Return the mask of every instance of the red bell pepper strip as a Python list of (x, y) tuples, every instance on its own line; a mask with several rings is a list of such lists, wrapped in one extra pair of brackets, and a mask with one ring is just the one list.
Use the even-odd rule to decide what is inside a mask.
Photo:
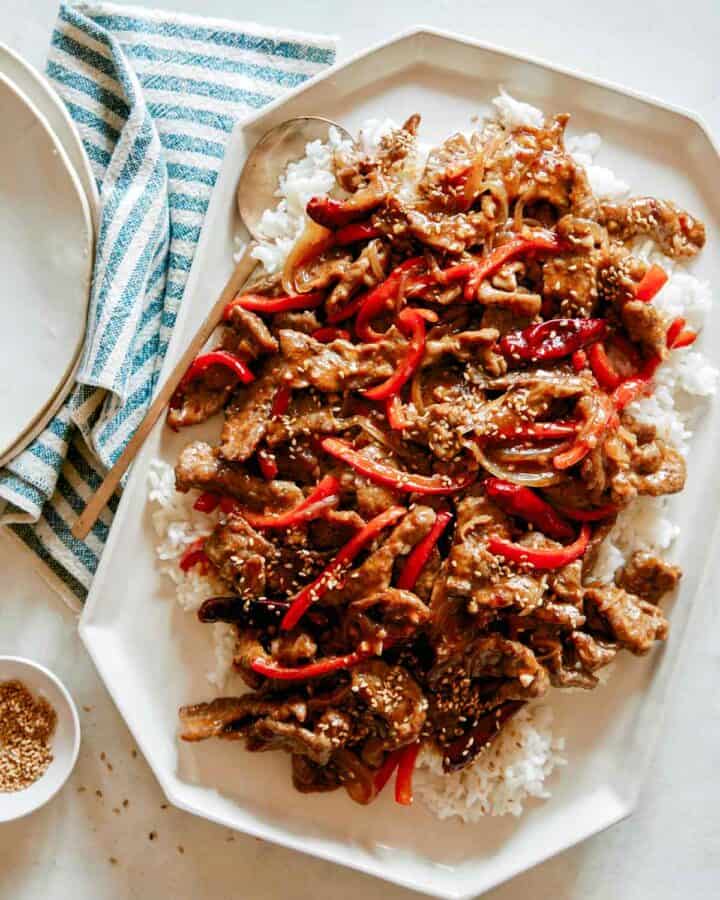
[(615, 369), (606, 352), (603, 343), (599, 341), (588, 348), (587, 355), (591, 369), (596, 380), (601, 388), (607, 391), (612, 391), (619, 385), (622, 379)]
[(229, 515), (235, 512), (239, 509), (239, 505), (238, 501), (231, 497), (227, 496), (223, 496), (220, 501), (220, 509), (225, 515)]
[(579, 427), (577, 423), (568, 421), (558, 421), (554, 422), (535, 422), (499, 427), (491, 433), (479, 436), (479, 440), (490, 443), (500, 441), (551, 440), (574, 436), (577, 432)]
[(483, 280), (492, 275), (505, 263), (517, 256), (526, 253), (536, 251), (554, 252), (561, 251), (565, 245), (557, 235), (549, 231), (538, 231), (530, 238), (519, 237), (502, 244), (485, 257), (475, 262), (473, 270), (469, 276), (464, 289), (464, 298), (468, 301), (474, 299)]
[(408, 272), (425, 266), (425, 259), (421, 256), (414, 256), (394, 268), (387, 278), (366, 294), (359, 308), (355, 325), (355, 331), (360, 339), (369, 343), (374, 343), (383, 339), (383, 335), (379, 332), (374, 330), (370, 324), (387, 306), (390, 301), (394, 300), (400, 286), (400, 281)]
[(611, 396), (613, 404), (618, 412), (622, 411), (627, 405), (649, 390), (652, 379), (661, 361), (660, 357), (654, 356), (649, 358), (635, 375), (623, 381), (613, 392)]
[(519, 331), (509, 332), (500, 339), (498, 346), (503, 355), (510, 360), (535, 362), (560, 359), (607, 336), (608, 328), (606, 319), (559, 318), (546, 321)]
[(201, 564), (206, 568), (210, 563), (204, 549), (206, 538), (199, 538), (190, 545), (180, 558), (179, 563), (179, 567), (183, 572), (187, 572), (197, 564)]
[(617, 422), (616, 408), (613, 399), (598, 390), (595, 394), (596, 414), (580, 427), (576, 440), (569, 449), (556, 455), (553, 459), (553, 467), (560, 470), (567, 469), (581, 461), (598, 443), (601, 437), (607, 429), (614, 426)]
[(588, 367), (588, 357), (585, 350), (577, 350), (572, 354), (571, 363), (573, 370), (577, 373)]
[(373, 319), (384, 311), (389, 302), (396, 297), (402, 278), (411, 271), (425, 266), (425, 258), (420, 256), (411, 258), (398, 265), (383, 282), (377, 285), (361, 298), (361, 302), (356, 300), (358, 311), (355, 326), (356, 333), (361, 340), (368, 342), (376, 342), (383, 339), (383, 334), (375, 331), (370, 324)]
[(206, 514), (212, 513), (219, 505), (221, 499), (219, 495), (208, 492), (203, 492), (197, 499), (193, 505), (193, 509)]
[(435, 521), (429, 532), (413, 549), (408, 555), (402, 570), (397, 580), (397, 588), (405, 590), (412, 590), (429, 559), (433, 549), (453, 517), (451, 512), (444, 510), (437, 513)]
[(227, 304), (223, 313), (223, 320), (228, 321), (233, 308), (237, 306), (250, 311), (261, 313), (271, 314), (289, 311), (313, 309), (319, 307), (324, 299), (324, 292), (317, 291), (303, 294), (287, 295), (276, 297), (267, 297), (263, 295), (250, 293), (237, 296)]
[(672, 349), (680, 349), (692, 345), (695, 341), (697, 337), (697, 333), (690, 330), (685, 330), (675, 339)]
[(527, 565), (540, 570), (551, 570), (563, 567), (582, 557), (586, 551), (591, 534), (591, 530), (589, 524), (583, 524), (578, 538), (571, 544), (557, 549), (539, 548), (533, 548), (491, 536), (488, 542), (488, 549), (495, 555), (504, 557), (508, 561)]
[(291, 398), (292, 392), (291, 388), (287, 385), (283, 385), (278, 388), (272, 402), (270, 414), (272, 418), (276, 418), (285, 414), (289, 406)]
[(350, 340), (350, 334), (348, 330), (332, 327), (322, 327), (311, 333), (311, 337), (323, 343), (329, 343), (335, 340), (341, 339), (346, 340)]
[(281, 627), (285, 630), (292, 629), (299, 621), (310, 606), (331, 589), (339, 586), (345, 569), (364, 548), (383, 530), (394, 523), (406, 513), (405, 507), (394, 506), (389, 508), (372, 519), (343, 546), (335, 557), (317, 578), (299, 591), (291, 601), (291, 605), (282, 620)]
[(553, 507), (529, 488), (511, 483), (495, 477), (488, 477), (484, 483), (486, 494), (506, 513), (523, 519), (531, 524), (541, 532), (549, 537), (559, 540), (569, 539), (574, 536), (574, 530), (562, 518)]
[(346, 442), (335, 438), (326, 438), (321, 441), (321, 448), (332, 456), (344, 462), (373, 482), (407, 493), (436, 494), (441, 495), (455, 493), (466, 488), (475, 480), (477, 473), (476, 469), (469, 469), (463, 474), (455, 477), (442, 474), (434, 474), (429, 476), (402, 471), (381, 462), (365, 457)]
[[(310, 199), (306, 207), (307, 216), (318, 224), (331, 229), (338, 229), (357, 221), (366, 218), (371, 208), (367, 203), (358, 204), (359, 196), (358, 194), (343, 201), (324, 196), (317, 196)], [(382, 194), (378, 194), (374, 203), (375, 207), (380, 205), (384, 198)]]
[(367, 223), (357, 223), (353, 224), (349, 224), (337, 230), (334, 235), (334, 242), (336, 245), (343, 246), (362, 241), (370, 240), (381, 235), (381, 230)]
[(556, 504), (556, 508), (567, 518), (579, 522), (591, 522), (600, 521), (611, 517), (619, 512), (619, 507), (613, 504), (608, 504), (590, 509), (584, 509), (568, 507)]
[(421, 363), (425, 350), (425, 320), (429, 315), (437, 321), (435, 314), (428, 311), (411, 308), (404, 308), (397, 317), (398, 328), (409, 338), (409, 346), (407, 354), (391, 376), (385, 381), (376, 387), (363, 391), (364, 396), (372, 400), (385, 400), (398, 394), (406, 383), (410, 380)]
[(328, 657), (316, 662), (297, 667), (284, 667), (259, 657), (252, 661), (250, 666), (253, 671), (268, 678), (278, 680), (301, 680), (321, 677), (336, 671), (348, 669), (372, 655), (369, 651), (355, 651), (344, 656)]
[[(321, 502), (331, 498), (339, 499), (340, 483), (336, 476), (328, 475), (323, 478), (313, 489), (304, 500), (291, 510), (275, 515), (265, 515), (235, 508), (253, 528), (267, 529), (276, 528), (289, 528), (312, 517), (308, 512), (314, 512), (316, 517), (318, 510), (313, 509)], [(329, 504), (325, 504), (318, 512), (324, 511)]]
[(356, 314), (367, 298), (367, 293), (361, 293), (344, 306), (340, 308), (328, 313), (326, 321), (332, 325), (350, 318)]
[(392, 430), (400, 431), (409, 427), (410, 422), (406, 416), (400, 398), (397, 394), (386, 399), (385, 404), (385, 411), (387, 420)]
[(278, 476), (278, 466), (274, 454), (265, 448), (260, 448), (257, 452), (257, 458), (259, 467), (263, 478), (267, 481), (271, 481)]
[(685, 330), (686, 320), (682, 317), (678, 317), (672, 322), (668, 328), (666, 336), (666, 345), (668, 349), (680, 349), (693, 343), (697, 337), (696, 333), (690, 330)]
[(413, 803), (412, 778), (416, 762), (421, 746), (421, 741), (416, 742), (404, 748), (399, 761), (395, 786), (395, 799), (398, 804), (408, 806)]
[(191, 382), (201, 376), (210, 368), (214, 366), (221, 366), (230, 370), (241, 382), (246, 384), (252, 382), (254, 377), (243, 360), (229, 351), (220, 349), (211, 351), (196, 357), (181, 380), (173, 397), (182, 395)]
[(375, 796), (379, 795), (395, 771), (406, 748), (401, 749), (393, 751), (387, 755), (385, 760), (382, 765), (376, 772), (374, 778), (374, 786)]
[(654, 264), (649, 267), (641, 280), (635, 287), (635, 297), (644, 302), (650, 302), (668, 280), (668, 276), (660, 266)]

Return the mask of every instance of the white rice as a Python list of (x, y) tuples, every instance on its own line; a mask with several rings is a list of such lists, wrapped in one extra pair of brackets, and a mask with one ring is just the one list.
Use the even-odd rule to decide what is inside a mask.
[(521, 708), (504, 727), (494, 742), (480, 753), (471, 765), (455, 773), (447, 774), (443, 772), (441, 755), (428, 747), (423, 749), (413, 781), (414, 792), (441, 819), (457, 817), (466, 822), (473, 822), (486, 815), (521, 815), (525, 801), (529, 798), (546, 799), (551, 795), (545, 786), (545, 780), (556, 767), (565, 765), (564, 738), (552, 737), (552, 709), (543, 703)]
[[(426, 748), (421, 755), (415, 781), (417, 794), (439, 818), (457, 817), (470, 823), (485, 815), (521, 814), (525, 800), (550, 796), (544, 782), (557, 766), (564, 765), (564, 740), (551, 735), (552, 711), (546, 704), (535, 703), (518, 712), (493, 744), (463, 771), (445, 776), (439, 753)], [(217, 578), (179, 570), (178, 559), (193, 541), (211, 532), (218, 514), (206, 515), (192, 509), (197, 493), (181, 495), (175, 492), (173, 471), (165, 462), (154, 461), (149, 472), (149, 498), (154, 506), (152, 519), (159, 540), (157, 548), (160, 570), (174, 582), (178, 604), (185, 610), (193, 613), (206, 598), (225, 591)], [(278, 205), (264, 213), (261, 226), (264, 237), (252, 253), (270, 274), (281, 270), (288, 252), (306, 224), (305, 207), (311, 197), (334, 189), (333, 152), (347, 149), (337, 132), (331, 132), (329, 143), (310, 142), (303, 160), (290, 164), (277, 189)], [(719, 373), (694, 349), (670, 354), (657, 373), (655, 393), (632, 404), (628, 409), (640, 420), (654, 425), (661, 436), (686, 456), (694, 422), (702, 411), (702, 400), (715, 395)], [(666, 498), (641, 497), (625, 510), (602, 546), (593, 575), (605, 583), (636, 549), (667, 551), (680, 530), (668, 517)], [(671, 317), (683, 316), (694, 330), (701, 331), (711, 305), (711, 288), (659, 253), (652, 241), (644, 240), (633, 249), (636, 254), (663, 267), (670, 278), (653, 302)], [(585, 168), (593, 190), (600, 198), (617, 199), (628, 195), (630, 186), (595, 161), (602, 144), (596, 133), (568, 137), (567, 146), (576, 161)], [(514, 98), (502, 91), (492, 102), (498, 119), (507, 126), (542, 125), (544, 118), (539, 110)], [(214, 624), (215, 660), (207, 679), (221, 689), (231, 668), (235, 637), (231, 626)], [(358, 138), (366, 152), (376, 146), (382, 137), (396, 126), (390, 119), (367, 121)], [(421, 170), (428, 148), (420, 146), (414, 160), (408, 164), (408, 176)], [(610, 673), (610, 666), (600, 673), (603, 684)]]

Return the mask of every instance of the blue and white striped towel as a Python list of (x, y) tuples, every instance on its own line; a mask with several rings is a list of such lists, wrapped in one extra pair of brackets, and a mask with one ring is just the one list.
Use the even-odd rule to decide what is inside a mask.
[(76, 122), (95, 173), (101, 196), (101, 211), (89, 319), (89, 329), (74, 392), (40, 437), (0, 472), (0, 518), (44, 564), (44, 573), (71, 603), (83, 602), (99, 561), (118, 500), (116, 494), (84, 543), (75, 540), (69, 532), (74, 520), (101, 481), (103, 470), (118, 458), (148, 406), (168, 344), (228, 137), (235, 123), (334, 62), (334, 39), (273, 30), (258, 26), (106, 4), (61, 4), (46, 71)]

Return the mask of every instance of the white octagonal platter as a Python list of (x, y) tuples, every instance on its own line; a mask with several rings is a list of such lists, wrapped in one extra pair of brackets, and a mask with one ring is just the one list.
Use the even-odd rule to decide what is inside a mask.
[[(471, 897), (618, 821), (632, 811), (660, 722), (666, 688), (692, 606), (699, 616), (709, 611), (701, 589), (713, 557), (715, 527), (693, 521), (692, 509), (717, 510), (720, 484), (713, 460), (713, 437), (719, 426), (717, 405), (710, 407), (694, 440), (687, 490), (672, 503), (672, 515), (683, 526), (673, 552), (685, 570), (682, 587), (670, 610), (672, 629), (668, 645), (644, 659), (624, 658), (609, 685), (589, 695), (551, 696), (557, 732), (566, 736), (569, 765), (550, 778), (551, 800), (532, 804), (522, 818), (489, 818), (474, 826), (436, 820), (420, 805), (400, 809), (385, 795), (370, 808), (356, 806), (341, 793), (308, 797), (293, 792), (285, 754), (247, 754), (235, 743), (213, 742), (181, 746), (177, 739), (177, 707), (212, 696), (205, 674), (213, 665), (209, 632), (173, 603), (171, 586), (156, 572), (145, 484), (148, 466), (154, 456), (172, 463), (191, 434), (174, 435), (158, 424), (133, 467), (81, 624), (81, 635), (114, 699), (172, 804), (233, 828), (441, 897)], [(693, 271), (719, 284), (720, 160), (703, 127), (690, 115), (613, 87), (449, 35), (418, 28), (330, 70), (234, 131), (213, 197), (165, 367), (172, 366), (230, 274), (236, 220), (234, 194), (237, 178), (249, 148), (273, 124), (297, 114), (316, 114), (334, 118), (352, 131), (369, 116), (402, 120), (415, 111), (423, 113), (423, 139), (432, 141), (470, 125), (472, 116), (485, 113), (500, 83), (511, 93), (548, 111), (570, 111), (572, 132), (597, 131), (605, 138), (599, 162), (612, 168), (638, 192), (670, 197), (705, 220), (710, 240)], [(716, 314), (703, 337), (703, 350), (720, 365), (720, 321)]]

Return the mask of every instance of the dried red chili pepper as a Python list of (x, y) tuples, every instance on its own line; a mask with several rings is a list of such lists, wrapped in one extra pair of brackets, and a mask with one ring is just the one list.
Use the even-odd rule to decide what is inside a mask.
[(277, 477), (278, 469), (276, 458), (272, 452), (265, 448), (260, 448), (257, 452), (257, 461), (262, 475), (265, 480), (270, 481)]
[(546, 321), (519, 331), (509, 332), (500, 339), (498, 347), (503, 354), (509, 360), (535, 362), (556, 360), (572, 354), (576, 351), (606, 337), (608, 332), (607, 320), (603, 319), (560, 318)]

